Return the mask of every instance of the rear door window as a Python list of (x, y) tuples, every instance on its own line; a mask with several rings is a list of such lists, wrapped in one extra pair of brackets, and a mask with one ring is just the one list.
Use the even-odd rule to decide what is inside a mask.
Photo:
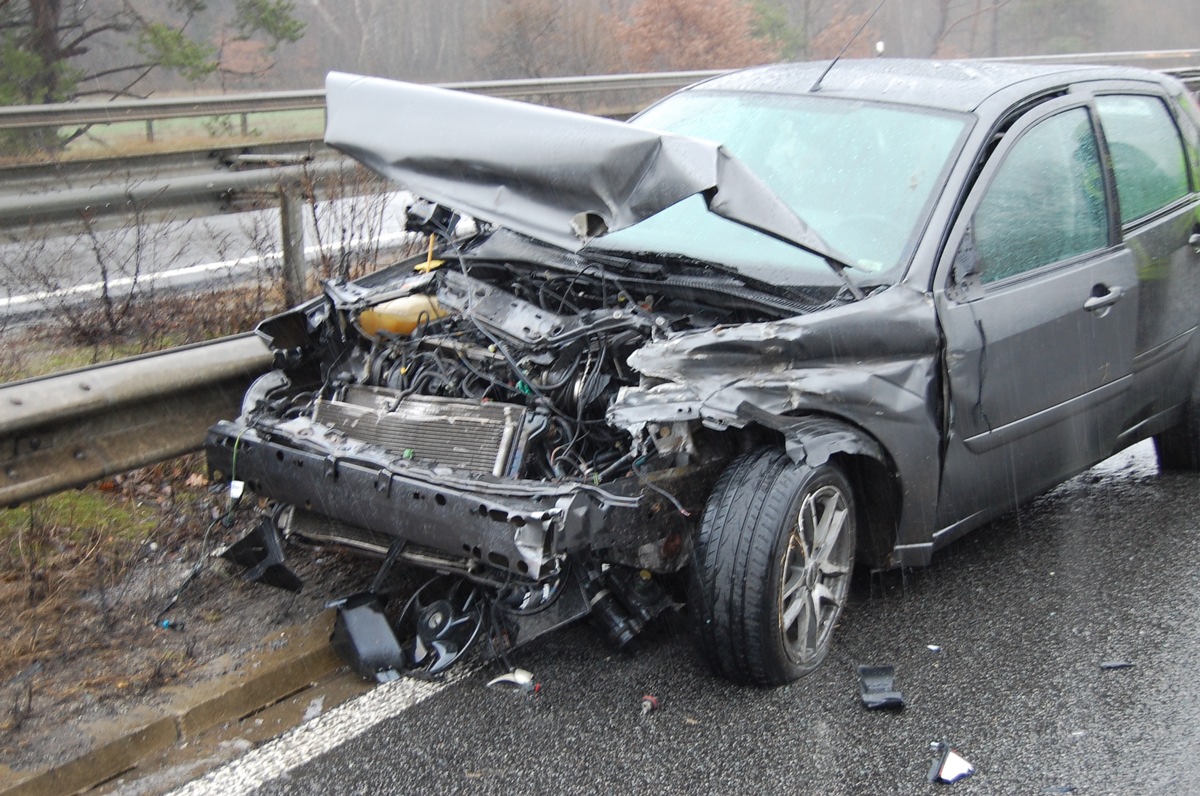
[(1151, 215), (1188, 194), (1189, 190), (1185, 151), (1177, 128), (1165, 104), (1159, 98), (1143, 95), (1107, 95), (1096, 98), (1096, 104), (1111, 156), (1119, 201), (1122, 223), (1126, 224)]

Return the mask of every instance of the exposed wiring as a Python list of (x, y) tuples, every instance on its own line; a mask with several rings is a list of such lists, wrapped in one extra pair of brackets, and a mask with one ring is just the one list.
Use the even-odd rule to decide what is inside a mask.
[(232, 514), (233, 508), (232, 506), (219, 517), (213, 520), (207, 527), (202, 538), (200, 556), (193, 567), (166, 604), (155, 617), (156, 623), (176, 604), (184, 591), (199, 573), (204, 569), (208, 556), (208, 542), (212, 530), (217, 524), (222, 523)]
[(634, 462), (631, 466), (632, 470), (642, 484), (653, 491), (664, 497), (671, 502), (681, 515), (690, 518), (691, 514), (674, 495), (662, 488), (650, 482), (638, 467), (645, 461), (644, 457)]

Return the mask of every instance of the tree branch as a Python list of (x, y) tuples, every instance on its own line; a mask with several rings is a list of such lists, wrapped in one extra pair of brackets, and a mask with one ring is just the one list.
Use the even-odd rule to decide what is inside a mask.
[(936, 41), (935, 48), (935, 53), (955, 29), (962, 24), (977, 17), (992, 13), (1009, 4), (1012, 0), (995, 0), (997, 1), (988, 6), (977, 9), (963, 16), (946, 26)]
[(125, 23), (111, 22), (92, 29), (86, 29), (75, 38), (63, 45), (63, 51), (68, 57), (87, 52), (87, 50), (76, 50), (82, 44), (97, 35), (111, 31), (122, 33), (129, 33), (133, 27)]

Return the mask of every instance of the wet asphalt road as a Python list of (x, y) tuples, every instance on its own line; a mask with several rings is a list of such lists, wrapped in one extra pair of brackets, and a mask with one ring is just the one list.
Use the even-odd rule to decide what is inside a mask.
[[(260, 794), (550, 793), (1041, 794), (1200, 794), (1200, 499), (1200, 476), (1159, 474), (1145, 443), (937, 554), (929, 570), (868, 576), (861, 571), (832, 653), (821, 670), (795, 685), (774, 691), (735, 687), (709, 675), (692, 648), (683, 614), (644, 634), (632, 652), (611, 653), (587, 625), (560, 631), (516, 659), (544, 685), (536, 696), (484, 688), (493, 671), (480, 671), (359, 737), (258, 789)], [(870, 713), (860, 706), (855, 665), (891, 662), (909, 707), (901, 713)], [(980, 770), (974, 777), (951, 785), (927, 784), (931, 741), (947, 740)], [(643, 718), (639, 702), (647, 692), (660, 698), (661, 709)], [(1133, 668), (1102, 670), (1102, 661), (1129, 661)]]

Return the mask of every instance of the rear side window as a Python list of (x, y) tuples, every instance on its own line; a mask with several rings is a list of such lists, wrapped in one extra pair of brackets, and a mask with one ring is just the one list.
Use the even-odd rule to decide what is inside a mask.
[(1156, 97), (1137, 95), (1111, 95), (1098, 97), (1096, 103), (1113, 164), (1122, 222), (1126, 223), (1148, 216), (1186, 195), (1189, 189), (1185, 153), (1179, 133), (1165, 104)]
[(991, 282), (1107, 246), (1108, 238), (1107, 212), (1097, 144), (1088, 112), (1081, 107), (1057, 114), (1031, 128), (1015, 144), (996, 173), (973, 217), (975, 252), (982, 282)]

